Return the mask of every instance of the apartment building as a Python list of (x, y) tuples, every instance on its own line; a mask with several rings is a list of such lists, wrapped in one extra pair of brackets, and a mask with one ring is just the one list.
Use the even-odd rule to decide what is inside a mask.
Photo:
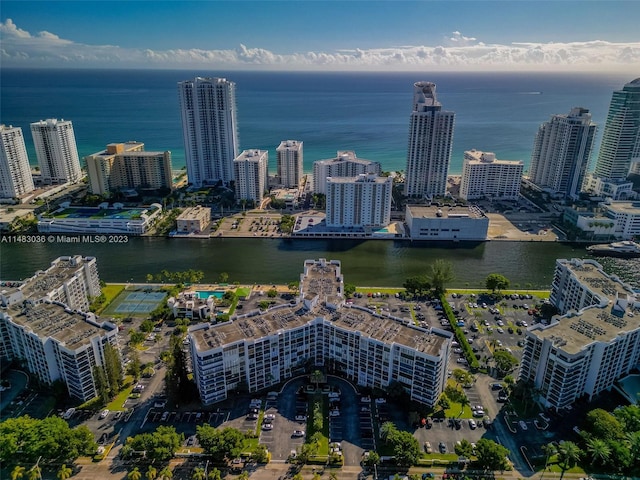
[(7, 288), (0, 291), (0, 306), (7, 307), (15, 304), (19, 304), (26, 300), (37, 301), (43, 300), (61, 303), (74, 310), (87, 312), (89, 308), (89, 298), (100, 296), (101, 290), (96, 257), (73, 256), (63, 256), (54, 260), (48, 269), (36, 272), (33, 276), (27, 279), (18, 287)]
[(444, 205), (440, 206), (434, 205), (428, 206), (406, 205), (405, 220), (408, 230), (409, 238), (417, 240), (477, 241), (486, 241), (488, 232), (489, 219), (477, 206), (450, 206)]
[(563, 315), (553, 318), (550, 324), (537, 323), (527, 329), (519, 379), (533, 383), (540, 393), (539, 398), (544, 406), (558, 410), (570, 407), (576, 400), (582, 397), (589, 399), (613, 386), (614, 382), (636, 368), (640, 361), (640, 299), (631, 288), (615, 277), (604, 273), (601, 266), (593, 260), (557, 260), (555, 275), (550, 299)]
[(484, 152), (473, 149), (464, 152), (463, 168), (460, 189), (460, 197), (466, 200), (484, 198), (484, 197), (509, 200), (518, 199), (523, 170), (523, 161), (515, 161), (498, 160), (493, 152)]
[(354, 151), (338, 151), (336, 158), (315, 161), (313, 167), (313, 189), (314, 193), (323, 194), (327, 194), (327, 177), (356, 177), (362, 174), (367, 174), (372, 173), (378, 175), (381, 173), (381, 166), (379, 162), (358, 158)]
[(94, 367), (104, 366), (104, 347), (108, 343), (117, 349), (117, 326), (110, 322), (102, 321), (93, 314), (78, 312), (59, 302), (43, 301), (34, 301), (29, 299), (0, 309), (0, 329), (3, 339), (3, 347), (2, 358), (9, 360), (20, 359), (29, 371), (33, 375), (41, 382), (49, 385), (56, 381), (64, 382), (71, 397), (83, 402), (93, 399), (98, 394), (93, 373)]
[(393, 181), (392, 177), (380, 177), (375, 174), (362, 174), (357, 177), (327, 177), (326, 182), (326, 227), (351, 228), (384, 227), (390, 223)]
[(29, 193), (34, 190), (34, 184), (23, 135), (21, 128), (0, 124), (0, 198), (12, 198)]
[(211, 207), (196, 206), (187, 208), (176, 218), (177, 226), (177, 233), (200, 233), (206, 230), (211, 222)]
[(281, 142), (276, 149), (277, 157), (277, 176), (279, 185), (285, 188), (298, 188), (302, 182), (303, 176), (303, 142), (295, 140), (287, 140)]
[(93, 194), (102, 195), (121, 189), (142, 189), (147, 190), (172, 189), (171, 151), (160, 152), (144, 151), (144, 143), (133, 141), (128, 142), (108, 144), (105, 150), (95, 153), (84, 158), (87, 167), (90, 189)]
[(433, 406), (446, 385), (448, 363), (452, 334), (435, 328), (424, 329), (388, 315), (380, 315), (371, 310), (346, 304), (343, 292), (344, 284), (339, 261), (305, 260), (300, 280), (300, 293), (295, 304), (274, 308), (264, 312), (248, 312), (222, 324), (201, 324), (190, 328), (189, 335), (194, 375), (203, 403), (209, 404), (224, 400), (230, 391), (242, 385), (247, 385), (250, 392), (263, 390), (304, 372), (305, 365), (310, 364), (343, 376), (364, 387), (383, 388), (395, 381), (400, 382), (409, 393), (412, 400)]
[(42, 181), (45, 184), (56, 184), (75, 183), (83, 179), (78, 154), (73, 126), (71, 121), (48, 119), (35, 122), (30, 125)]
[(430, 82), (421, 81), (414, 84), (413, 99), (413, 107), (410, 118), (407, 159), (405, 179), (405, 195), (411, 197), (425, 197), (444, 196), (446, 192), (448, 171), (452, 149), (455, 118), (455, 112), (442, 110), (442, 104), (437, 100), (436, 85)]
[(627, 240), (631, 240), (636, 238), (640, 238), (640, 201), (614, 201), (608, 200), (600, 204), (602, 208), (604, 216), (613, 220), (615, 224), (613, 230), (608, 232), (618, 239)]
[(233, 162), (235, 177), (236, 198), (239, 200), (246, 200), (255, 202), (255, 206), (259, 206), (265, 193), (268, 189), (268, 151), (264, 150), (251, 149), (243, 151)]
[(591, 306), (598, 306), (603, 308), (609, 305), (615, 309), (619, 302), (626, 302), (633, 301), (634, 293), (630, 286), (626, 285), (615, 276), (605, 273), (599, 263), (594, 260), (573, 258), (569, 260), (565, 259), (557, 259), (554, 276), (551, 286), (550, 301), (559, 311), (562, 316), (570, 311), (579, 311)]

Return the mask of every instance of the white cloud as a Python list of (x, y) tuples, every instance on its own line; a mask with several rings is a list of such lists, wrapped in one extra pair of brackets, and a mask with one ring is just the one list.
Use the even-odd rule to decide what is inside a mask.
[(446, 37), (441, 45), (431, 46), (423, 45), (365, 49), (358, 48), (337, 50), (332, 52), (316, 51), (281, 54), (263, 48), (249, 47), (243, 44), (234, 49), (177, 49), (163, 50), (122, 48), (114, 45), (90, 45), (73, 42), (46, 31), (33, 35), (15, 25), (10, 18), (0, 24), (1, 56), (4, 67), (28, 66), (142, 68), (213, 68), (230, 69), (311, 70), (315, 69), (334, 70), (416, 70), (437, 66), (443, 70), (498, 70), (502, 69), (523, 70), (590, 70), (608, 68), (613, 71), (637, 71), (640, 64), (640, 42), (616, 43), (598, 40), (588, 42), (487, 44), (456, 31)]

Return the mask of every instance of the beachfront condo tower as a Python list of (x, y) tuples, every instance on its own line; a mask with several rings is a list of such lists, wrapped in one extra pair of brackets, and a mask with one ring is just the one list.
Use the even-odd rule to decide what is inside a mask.
[(235, 84), (223, 78), (205, 78), (197, 77), (193, 80), (178, 82), (179, 97), (188, 181), (195, 187), (214, 185), (220, 181), (227, 185), (234, 180), (233, 162), (238, 154), (238, 139), (236, 113)]
[(251, 149), (243, 151), (234, 161), (233, 164), (235, 175), (236, 199), (240, 201), (246, 200), (252, 202), (258, 207), (268, 186), (268, 151), (264, 150)]
[(303, 178), (303, 142), (295, 140), (287, 140), (281, 142), (276, 150), (277, 154), (277, 175), (279, 184), (285, 188), (298, 188)]
[(617, 192), (627, 193), (630, 188), (620, 188), (621, 182), (625, 186), (631, 186), (630, 182), (626, 182), (633, 161), (640, 161), (640, 77), (626, 84), (621, 90), (614, 91), (612, 97), (606, 121), (602, 140), (591, 187), (597, 194), (619, 199), (623, 196)]
[(567, 114), (558, 114), (551, 116), (550, 120), (540, 125), (534, 141), (529, 178), (532, 183), (542, 190), (557, 196), (561, 196), (572, 199), (577, 199), (580, 194), (590, 160), (596, 129), (596, 125), (591, 119), (591, 114), (587, 108), (575, 107)]
[(13, 198), (30, 192), (34, 190), (34, 185), (22, 131), (20, 127), (0, 125), (0, 198)]
[(405, 182), (405, 195), (411, 197), (426, 197), (443, 196), (446, 192), (448, 171), (452, 149), (455, 112), (443, 111), (441, 103), (437, 101), (435, 84), (428, 82), (418, 82), (414, 84), (413, 105), (413, 110), (410, 117), (410, 128), (408, 138), (408, 146)]
[(72, 122), (67, 120), (47, 119), (31, 123), (31, 130), (41, 175), (41, 181), (45, 184), (57, 184), (76, 183), (82, 179), (82, 174)]

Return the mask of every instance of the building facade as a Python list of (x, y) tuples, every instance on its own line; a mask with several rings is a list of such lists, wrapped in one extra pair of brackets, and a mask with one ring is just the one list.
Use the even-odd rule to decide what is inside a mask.
[(355, 152), (351, 151), (338, 151), (336, 158), (315, 161), (313, 167), (313, 189), (314, 193), (327, 195), (327, 177), (356, 177), (362, 174), (374, 174), (379, 175), (381, 172), (381, 166), (379, 162), (375, 162), (368, 160), (357, 158)]
[[(623, 181), (628, 177), (631, 165), (635, 155), (638, 155), (640, 148), (640, 77), (624, 85), (622, 90), (614, 91), (612, 97), (605, 125), (604, 132), (593, 176), (602, 180), (601, 185), (606, 185), (608, 180), (616, 181)], [(611, 196), (601, 187), (601, 191), (594, 191), (599, 195)], [(623, 199), (618, 196), (614, 199)]]
[(236, 198), (239, 200), (246, 200), (255, 202), (255, 206), (259, 206), (268, 187), (268, 151), (253, 149), (243, 151), (233, 162), (236, 180), (235, 184), (236, 192)]
[(443, 111), (441, 103), (437, 101), (435, 84), (428, 82), (418, 82), (414, 84), (413, 105), (413, 110), (410, 117), (407, 160), (405, 179), (405, 195), (411, 197), (425, 197), (444, 196), (446, 192), (448, 172), (452, 148), (455, 117), (455, 112)]
[(400, 382), (413, 400), (433, 406), (446, 385), (447, 367), (452, 335), (448, 332), (433, 328), (429, 330), (414, 326), (390, 316), (381, 316), (370, 310), (345, 304), (343, 291), (344, 285), (339, 261), (305, 260), (300, 283), (300, 293), (295, 304), (271, 309), (266, 312), (249, 312), (223, 324), (204, 323), (191, 328), (189, 334), (194, 377), (204, 404), (211, 404), (226, 399), (230, 391), (241, 385), (247, 385), (250, 392), (263, 390), (305, 372), (305, 364), (325, 368), (328, 372), (341, 375), (362, 386), (372, 388), (383, 388), (395, 381)]
[(279, 184), (285, 188), (298, 188), (302, 182), (303, 176), (303, 142), (295, 140), (287, 140), (281, 142), (276, 150), (277, 156), (277, 175)]
[(537, 323), (527, 329), (519, 379), (532, 383), (539, 392), (539, 398), (544, 407), (560, 410), (568, 408), (577, 400), (584, 397), (590, 400), (596, 395), (611, 388), (617, 380), (636, 368), (640, 359), (640, 300), (633, 292), (630, 286), (624, 284), (617, 278), (606, 274), (598, 263), (592, 260), (557, 260), (555, 276), (550, 300), (565, 314), (553, 318), (548, 325)]
[(144, 189), (149, 190), (172, 189), (171, 152), (144, 152), (144, 143), (130, 141), (123, 143), (114, 143), (107, 145), (106, 149), (88, 156), (84, 158), (87, 167), (90, 189), (93, 194), (102, 195), (121, 189)]
[(184, 233), (201, 233), (207, 229), (211, 221), (211, 207), (196, 206), (187, 208), (176, 218), (177, 226), (177, 231), (179, 234)]
[(188, 181), (195, 187), (214, 185), (220, 181), (227, 185), (234, 180), (233, 160), (238, 156), (239, 149), (235, 89), (235, 83), (222, 78), (207, 78), (197, 77), (193, 80), (178, 82), (179, 97)]
[(13, 198), (29, 193), (34, 190), (34, 185), (21, 127), (6, 126), (2, 124), (0, 127), (0, 198)]
[(328, 177), (326, 185), (326, 225), (330, 227), (351, 228), (384, 227), (390, 223), (393, 181), (392, 177), (380, 177), (374, 174), (362, 174), (357, 177)]
[(496, 159), (495, 154), (490, 152), (483, 152), (475, 150), (464, 151), (464, 158), (462, 176), (460, 186), (460, 197), (466, 200), (487, 197), (498, 199), (513, 200), (519, 197), (521, 181), (522, 181), (523, 161), (509, 161)]
[(532, 183), (542, 190), (574, 199), (578, 198), (582, 188), (588, 168), (597, 126), (591, 120), (591, 115), (588, 109), (576, 107), (567, 114), (561, 114), (553, 115), (550, 120), (542, 124), (539, 128), (535, 138), (531, 159), (531, 163), (529, 176)]
[(416, 240), (476, 241), (486, 241), (488, 232), (489, 219), (480, 209), (474, 206), (465, 207), (437, 206), (424, 206), (406, 205), (405, 221), (408, 229), (409, 238)]
[(31, 123), (31, 130), (41, 175), (41, 179), (44, 184), (56, 184), (75, 183), (83, 179), (77, 149), (73, 126), (71, 121), (51, 119)]
[(614, 220), (614, 228), (609, 233), (617, 239), (626, 240), (640, 239), (640, 201), (612, 201), (608, 200), (600, 204), (604, 214), (609, 219)]

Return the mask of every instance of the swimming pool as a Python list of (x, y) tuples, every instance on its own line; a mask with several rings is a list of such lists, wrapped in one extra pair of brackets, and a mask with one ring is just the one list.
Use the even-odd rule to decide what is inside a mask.
[(224, 295), (225, 291), (196, 291), (198, 299), (206, 299), (212, 296), (216, 297), (217, 299), (221, 299)]

